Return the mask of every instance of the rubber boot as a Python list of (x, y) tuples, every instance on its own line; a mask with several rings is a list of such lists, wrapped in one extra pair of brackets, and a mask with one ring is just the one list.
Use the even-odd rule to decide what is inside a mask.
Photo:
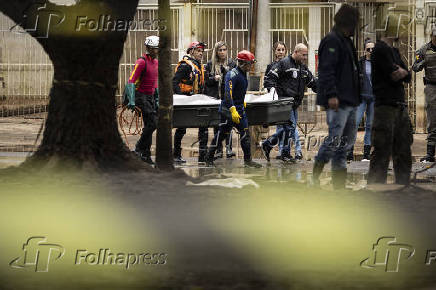
[(251, 160), (244, 160), (244, 166), (247, 167), (257, 168), (261, 168), (263, 166), (259, 163), (255, 162), (254, 161), (250, 159)]
[(214, 167), (215, 153), (215, 151), (211, 145), (208, 150), (205, 157), (206, 166), (213, 167)]
[(427, 144), (427, 155), (423, 158), (420, 159), (420, 161), (425, 163), (426, 162), (435, 162), (435, 145), (431, 145)]
[(347, 176), (347, 169), (345, 168), (346, 169), (332, 170), (332, 181), (333, 187), (336, 191), (337, 190), (345, 189), (345, 187)]
[(363, 161), (370, 161), (370, 156), (371, 146), (369, 145), (364, 145), (363, 156), (362, 162)]
[(325, 165), (325, 163), (315, 160), (313, 167), (312, 179), (313, 183), (315, 186), (319, 186), (320, 185), (320, 181), (319, 179)]
[(272, 147), (270, 142), (268, 139), (260, 143), (260, 145), (263, 155), (267, 161), (268, 162), (270, 162), (270, 153), (272, 149)]
[(198, 163), (202, 163), (206, 162), (207, 149), (200, 149), (199, 152)]
[(348, 162), (354, 161), (354, 145), (350, 150), (349, 152), (348, 150), (347, 156), (346, 158)]

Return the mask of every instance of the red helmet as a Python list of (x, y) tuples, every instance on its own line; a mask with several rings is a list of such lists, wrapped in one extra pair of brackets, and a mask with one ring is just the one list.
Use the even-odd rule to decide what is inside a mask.
[(256, 62), (256, 60), (254, 54), (249, 51), (245, 50), (243, 50), (238, 53), (237, 58), (239, 60), (249, 62)]
[(204, 48), (208, 45), (202, 42), (194, 41), (196, 42), (192, 42), (189, 46), (187, 50), (187, 54), (188, 52), (189, 54), (190, 50), (198, 48), (206, 49)]

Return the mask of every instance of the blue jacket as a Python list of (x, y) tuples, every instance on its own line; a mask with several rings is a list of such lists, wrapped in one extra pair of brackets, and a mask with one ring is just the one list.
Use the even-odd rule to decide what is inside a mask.
[(361, 103), (360, 90), (360, 86), (359, 65), (356, 50), (351, 39), (345, 36), (334, 27), (332, 31), (323, 38), (319, 47), (319, 70), (317, 98), (317, 105), (327, 107), (329, 98), (335, 97), (339, 98), (340, 106), (357, 106)]
[(247, 90), (248, 84), (246, 73), (242, 71), (239, 67), (235, 67), (226, 74), (225, 79), (225, 95), (223, 100), (223, 104), (228, 108), (234, 106), (239, 107), (244, 104), (245, 95)]
[(359, 60), (361, 71), (361, 93), (362, 99), (368, 101), (366, 102), (373, 101), (374, 97), (372, 85), (372, 80), (371, 75), (366, 74), (366, 67), (367, 61), (365, 56)]

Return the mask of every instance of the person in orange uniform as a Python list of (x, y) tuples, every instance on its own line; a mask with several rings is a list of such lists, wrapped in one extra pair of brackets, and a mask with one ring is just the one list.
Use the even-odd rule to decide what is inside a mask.
[[(176, 68), (174, 77), (173, 78), (173, 90), (175, 94), (191, 95), (204, 93), (205, 76), (202, 62), (203, 54), (206, 44), (199, 42), (192, 42), (187, 50), (187, 54), (179, 62)], [(184, 163), (187, 161), (182, 158), (181, 142), (183, 137), (186, 133), (186, 128), (178, 128), (175, 133), (174, 138), (174, 162), (179, 163)], [(208, 127), (201, 127), (198, 132), (199, 148), (199, 155), (198, 162), (205, 162), (206, 152), (207, 154), (208, 131)]]

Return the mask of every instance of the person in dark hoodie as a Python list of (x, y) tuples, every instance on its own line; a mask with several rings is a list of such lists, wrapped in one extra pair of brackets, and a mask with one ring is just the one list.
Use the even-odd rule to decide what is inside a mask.
[(411, 146), (413, 142), (413, 136), (412, 127), (405, 99), (405, 94), (404, 83), (411, 82), (411, 74), (402, 59), (398, 49), (393, 47), (394, 43), (398, 41), (400, 34), (399, 27), (401, 30), (400, 18), (397, 14), (390, 14), (387, 18), (385, 31), (379, 31), (378, 40), (372, 54), (372, 65), (373, 71), (372, 75), (373, 85), (373, 89), (375, 96), (375, 108), (372, 135), (373, 151), (371, 155), (370, 166), (368, 176), (368, 184), (379, 183), (386, 183), (387, 179), (387, 173), (390, 159), (392, 155), (395, 177), (395, 183), (407, 186), (410, 182), (410, 176), (412, 163)]
[(313, 183), (319, 186), (319, 179), (325, 164), (332, 160), (332, 182), (335, 189), (344, 189), (347, 175), (346, 156), (348, 151), (354, 143), (356, 135), (356, 113), (357, 107), (361, 102), (360, 93), (359, 65), (355, 46), (351, 38), (354, 34), (359, 20), (359, 13), (357, 9), (347, 4), (343, 4), (334, 17), (335, 25), (330, 33), (323, 38), (319, 47), (319, 72), (317, 98), (317, 104), (326, 108), (327, 122), (329, 129), (329, 134), (320, 148), (315, 160), (313, 168)]
[[(365, 113), (365, 131), (364, 140), (363, 157), (362, 161), (370, 161), (371, 141), (371, 132), (374, 113), (374, 97), (372, 85), (372, 74), (371, 55), (374, 48), (375, 44), (370, 38), (365, 41), (365, 55), (360, 59), (361, 79), (362, 86), (361, 91), (362, 102), (359, 106), (357, 110), (356, 117), (356, 126), (358, 127)], [(354, 145), (348, 153), (347, 159), (351, 161), (354, 159)]]
[[(212, 59), (206, 64), (205, 69), (205, 94), (221, 101), (224, 97), (225, 88), (225, 84), (224, 79), (227, 73), (232, 69), (236, 67), (236, 63), (233, 59), (228, 57), (228, 46), (224, 41), (220, 41), (215, 44), (212, 54)], [(229, 159), (237, 155), (232, 151), (232, 130), (229, 135), (227, 135), (225, 140), (226, 144), (226, 157)], [(223, 158), (223, 148), (222, 144), (218, 144), (217, 151), (215, 157), (218, 158)], [(214, 134), (216, 134), (218, 130), (218, 126), (214, 128)]]

